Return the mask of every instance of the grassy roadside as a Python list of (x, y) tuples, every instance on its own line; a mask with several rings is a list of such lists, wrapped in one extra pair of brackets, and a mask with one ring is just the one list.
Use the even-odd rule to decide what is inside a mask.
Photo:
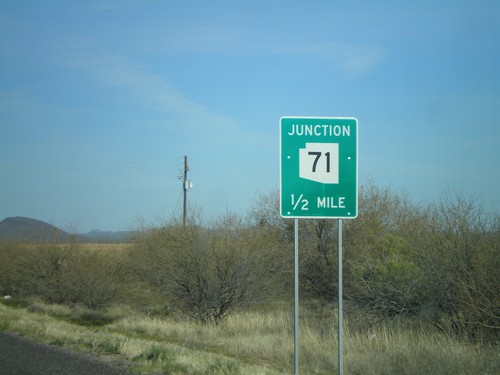
[[(220, 325), (202, 325), (182, 320), (148, 317), (122, 307), (99, 313), (86, 310), (70, 309), (64, 306), (31, 302), (22, 306), (0, 304), (0, 330), (14, 332), (41, 342), (81, 350), (130, 361), (133, 365), (132, 369), (139, 373), (185, 374), (289, 374), (293, 372), (293, 326), (289, 312), (278, 309), (268, 312), (243, 312), (231, 315)], [(346, 374), (374, 375), (379, 374), (395, 375), (416, 374), (495, 374), (500, 373), (500, 358), (498, 349), (494, 347), (480, 347), (455, 341), (442, 335), (421, 330), (381, 326), (368, 332), (355, 331), (346, 326), (344, 363)], [(336, 330), (335, 319), (309, 319), (306, 314), (301, 324), (301, 374), (336, 374)]]
[[(162, 331), (150, 334), (142, 331), (141, 324), (137, 324), (134, 330), (126, 331), (123, 327), (129, 327), (130, 320), (123, 326), (123, 319), (118, 319), (116, 323), (111, 323), (103, 325), (99, 322), (94, 326), (92, 317), (84, 317), (82, 312), (75, 312), (63, 306), (57, 305), (45, 305), (41, 303), (33, 303), (26, 307), (14, 307), (0, 304), (0, 327), (2, 331), (14, 332), (43, 343), (71, 348), (75, 350), (91, 352), (103, 356), (111, 356), (115, 359), (121, 359), (132, 363), (131, 370), (138, 373), (189, 374), (197, 375), (208, 374), (278, 374), (283, 373), (268, 366), (264, 363), (258, 364), (249, 363), (244, 360), (230, 357), (216, 350), (212, 351), (199, 345), (177, 343), (169, 337), (162, 337)], [(120, 316), (124, 311), (108, 313)], [(140, 317), (133, 320), (140, 321)]]

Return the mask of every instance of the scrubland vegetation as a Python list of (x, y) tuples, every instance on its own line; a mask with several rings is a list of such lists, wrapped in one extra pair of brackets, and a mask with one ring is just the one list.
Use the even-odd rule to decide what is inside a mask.
[[(229, 213), (210, 223), (204, 223), (200, 213), (192, 212), (186, 228), (176, 219), (154, 225), (143, 225), (132, 244), (103, 248), (75, 243), (0, 243), (0, 286), (2, 294), (12, 296), (0, 305), (0, 328), (36, 338), (42, 341), (96, 352), (128, 360), (137, 372), (175, 374), (271, 374), (293, 373), (293, 221), (280, 218), (278, 211), (278, 193), (259, 196), (253, 209), (245, 217)], [(343, 223), (345, 323), (344, 365), (346, 374), (496, 374), (500, 372), (499, 334), (500, 310), (499, 275), (500, 221), (498, 215), (490, 213), (476, 200), (449, 193), (436, 203), (425, 206), (415, 204), (402, 194), (370, 184), (360, 189), (359, 217)], [(301, 220), (300, 225), (301, 371), (305, 374), (336, 374), (337, 362), (336, 351), (337, 241), (336, 220)]]

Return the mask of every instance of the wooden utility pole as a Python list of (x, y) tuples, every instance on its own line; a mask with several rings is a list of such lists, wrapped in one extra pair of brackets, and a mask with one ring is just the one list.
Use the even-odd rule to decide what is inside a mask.
[(187, 204), (187, 190), (188, 188), (187, 173), (189, 169), (188, 167), (187, 154), (184, 158), (184, 168), (183, 189), (183, 226), (186, 227), (187, 213), (186, 214)]

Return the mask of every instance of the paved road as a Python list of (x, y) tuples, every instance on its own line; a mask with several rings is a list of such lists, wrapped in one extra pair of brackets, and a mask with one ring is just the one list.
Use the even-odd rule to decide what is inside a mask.
[(0, 332), (0, 375), (125, 375), (130, 374), (126, 371), (125, 366), (115, 366), (96, 359), (89, 355), (69, 351), (69, 350), (57, 347), (35, 343), (27, 339), (8, 333)]

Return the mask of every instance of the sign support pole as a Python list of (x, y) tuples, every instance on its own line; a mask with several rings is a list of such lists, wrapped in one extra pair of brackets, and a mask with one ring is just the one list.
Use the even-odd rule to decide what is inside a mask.
[(342, 281), (343, 277), (342, 272), (342, 219), (338, 219), (338, 374), (343, 375), (343, 286)]
[(358, 120), (353, 117), (321, 117), (285, 116), (280, 118), (279, 128), (280, 136), (280, 215), (284, 218), (295, 218), (294, 271), (295, 284), (294, 321), (294, 374), (299, 375), (299, 295), (298, 218), (323, 219), (338, 219), (338, 375), (343, 375), (343, 295), (342, 254), (342, 219), (355, 219), (358, 214)]
[(297, 218), (295, 218), (294, 223), (294, 375), (299, 375), (299, 258), (298, 260), (299, 255), (298, 251), (299, 241), (298, 227), (299, 227)]

